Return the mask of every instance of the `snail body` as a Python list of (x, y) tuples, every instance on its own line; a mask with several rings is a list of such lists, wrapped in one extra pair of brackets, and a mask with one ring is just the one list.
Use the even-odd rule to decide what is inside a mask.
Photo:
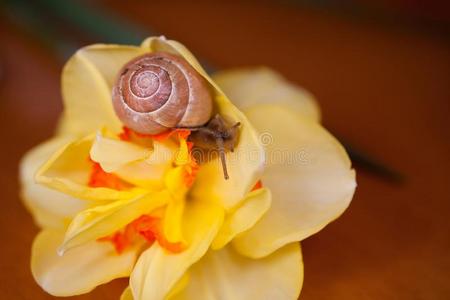
[(210, 91), (206, 82), (200, 74), (186, 61), (182, 58), (165, 52), (156, 52), (137, 57), (125, 65), (120, 72), (112, 91), (113, 106), (117, 115), (124, 125), (139, 133), (146, 134), (157, 134), (174, 127), (196, 127), (204, 125), (210, 119), (212, 111), (212, 99)]

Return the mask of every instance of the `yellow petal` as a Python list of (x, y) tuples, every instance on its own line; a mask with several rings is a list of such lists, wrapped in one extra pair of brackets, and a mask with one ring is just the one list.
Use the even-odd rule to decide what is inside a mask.
[(25, 155), (22, 160), (20, 166), (21, 196), (26, 206), (32, 214), (37, 224), (42, 227), (65, 228), (67, 221), (71, 219), (75, 214), (89, 206), (89, 202), (80, 200), (65, 194), (50, 189), (39, 184), (35, 183), (34, 176), (39, 167), (59, 148), (68, 142), (68, 139), (64, 137), (57, 137), (42, 144), (34, 148)]
[[(174, 286), (170, 292), (169, 292), (165, 298), (169, 300), (172, 299), (182, 291), (183, 291), (189, 282), (189, 274), (187, 271), (181, 278)], [(132, 292), (130, 287), (128, 286), (123, 292), (120, 298), (120, 300), (134, 300)]]
[(121, 295), (120, 300), (134, 300), (131, 290), (129, 286), (127, 286)]
[(183, 252), (176, 254), (168, 253), (156, 243), (146, 251), (142, 253), (130, 277), (130, 284), (134, 299), (139, 300), (163, 299), (168, 294), (190, 266), (203, 256), (217, 232), (223, 220), (223, 210), (218, 206), (197, 201), (191, 202), (186, 207), (183, 222), (183, 227), (186, 233), (185, 237), (189, 246)]
[(140, 47), (98, 44), (89, 46), (81, 49), (67, 62), (63, 70), (62, 79), (62, 89), (64, 104), (64, 114), (60, 126), (60, 132), (66, 134), (74, 134), (78, 136), (82, 136), (94, 131), (105, 125), (115, 130), (119, 130), (121, 126), (119, 119), (115, 115), (111, 101), (111, 97), (112, 85), (116, 76), (123, 65), (132, 59), (147, 52)]
[(186, 194), (188, 190), (185, 183), (184, 176), (185, 172), (184, 168), (180, 166), (181, 167), (176, 167), (167, 172), (165, 179), (166, 190), (171, 194), (171, 198), (166, 208), (164, 216), (164, 233), (165, 237), (168, 241), (173, 243), (180, 242), (184, 243), (182, 226), (182, 222), (186, 199)]
[(166, 299), (171, 300), (169, 299), (173, 299), (181, 292), (186, 288), (188, 284), (190, 279), (190, 275), (189, 272), (185, 272), (184, 274), (174, 286), (170, 292), (169, 292), (165, 298)]
[(169, 40), (164, 37), (149, 37), (142, 42), (141, 47), (146, 50), (148, 49), (153, 52), (159, 52), (157, 51), (172, 53), (170, 54), (180, 55), (186, 59), (203, 77), (207, 78), (208, 76), (195, 57), (185, 46), (178, 42), (173, 40)]
[(65, 228), (70, 221), (76, 214), (94, 204), (88, 201), (80, 200), (68, 195), (58, 192), (37, 184), (30, 184), (22, 187), (21, 196), (25, 205), (31, 212), (37, 225), (43, 228)]
[(215, 159), (201, 166), (192, 190), (192, 194), (196, 197), (201, 197), (205, 195), (209, 195), (216, 200), (221, 202), (226, 209), (230, 209), (239, 203), (251, 189), (260, 177), (263, 169), (264, 161), (264, 151), (256, 132), (248, 120), (228, 99), (220, 89), (206, 73), (192, 54), (181, 43), (163, 38), (149, 38), (143, 42), (142, 48), (152, 51), (163, 51), (182, 56), (209, 82), (212, 88), (214, 102), (217, 112), (232, 123), (240, 122), (241, 126), (239, 142), (233, 153), (229, 151), (226, 156), (228, 171), (230, 177), (229, 181), (224, 179), (219, 159)]
[(271, 200), (271, 194), (269, 189), (262, 188), (257, 190), (250, 192), (244, 200), (239, 205), (236, 209), (228, 214), (220, 230), (212, 244), (212, 249), (216, 250), (222, 248), (235, 237), (239, 234), (249, 229), (266, 213), (270, 206)]
[(100, 132), (98, 132), (90, 150), (90, 156), (92, 160), (99, 163), (104, 171), (110, 173), (117, 171), (122, 167), (130, 163), (144, 160), (150, 157), (152, 150), (133, 143), (123, 141), (105, 136)]
[(145, 190), (134, 188), (127, 190), (120, 191), (108, 188), (100, 187), (95, 188), (87, 186), (91, 172), (92, 164), (89, 160), (89, 153), (93, 140), (93, 136), (89, 136), (78, 141), (67, 144), (56, 152), (39, 170), (36, 175), (36, 181), (58, 191), (72, 196), (81, 199), (104, 201), (122, 199), (128, 199), (145, 193)]
[(268, 68), (262, 67), (255, 68), (228, 70), (219, 72), (213, 75), (213, 79), (240, 110), (244, 111), (255, 105), (264, 104), (277, 104), (311, 119), (316, 121), (320, 121), (320, 110), (314, 97), (308, 92), (302, 88), (285, 80), (280, 74)]
[[(239, 204), (239, 203), (252, 188), (260, 177), (263, 170), (264, 162), (264, 153), (255, 132), (248, 121), (239, 117), (234, 121), (240, 120), (242, 127), (239, 142), (234, 151), (226, 153), (226, 163), (229, 176), (228, 180), (224, 179), (222, 171), (221, 163), (218, 158), (201, 165), (199, 170), (191, 192), (193, 196), (200, 197), (203, 195), (211, 195), (211, 197), (218, 200), (227, 209), (231, 209)], [(227, 116), (234, 115), (231, 111)]]
[(174, 198), (172, 197), (169, 202), (166, 208), (163, 221), (164, 223), (164, 235), (166, 239), (170, 242), (175, 243), (180, 242), (184, 242), (183, 236), (182, 221), (183, 214), (185, 206), (185, 198)]
[(20, 165), (20, 180), (23, 185), (29, 184), (35, 182), (34, 178), (35, 174), (41, 165), (45, 163), (52, 155), (56, 151), (64, 145), (68, 143), (70, 139), (63, 137), (56, 137), (41, 144), (35, 147), (25, 154), (22, 159)]
[(189, 151), (189, 150), (186, 139), (180, 139), (180, 146), (175, 159), (175, 164), (178, 165), (183, 165), (188, 164), (190, 160)]
[(153, 150), (148, 158), (142, 161), (137, 161), (129, 163), (114, 171), (115, 174), (124, 180), (133, 184), (139, 187), (150, 189), (160, 189), (164, 186), (163, 178), (165, 174), (172, 166), (176, 152), (176, 148), (175, 144), (169, 141), (161, 143), (161, 142), (153, 141)]
[(62, 256), (57, 255), (57, 248), (62, 241), (64, 235), (62, 231), (44, 230), (35, 238), (32, 248), (31, 267), (33, 276), (39, 285), (47, 292), (55, 296), (68, 296), (77, 295), (89, 292), (97, 286), (108, 282), (116, 278), (129, 276), (136, 258), (136, 253), (130, 250), (119, 255), (116, 254), (113, 246), (109, 243), (92, 242), (76, 248)]
[(298, 243), (293, 243), (282, 248), (268, 256), (260, 259), (252, 259), (241, 256), (230, 247), (226, 247), (219, 251), (210, 251), (196, 264), (190, 270), (190, 280), (186, 288), (173, 299), (178, 300), (213, 300), (218, 299), (225, 300), (274, 299), (293, 300), (298, 299), (303, 280), (303, 266), (300, 248)]
[(113, 173), (124, 180), (139, 187), (151, 189), (159, 189), (163, 187), (163, 180), (164, 175), (171, 167), (177, 152), (177, 147), (176, 143), (170, 140), (162, 142), (154, 141), (147, 147), (132, 143), (119, 140), (116, 136), (103, 129), (97, 135), (90, 152), (91, 159), (100, 164), (103, 170)]
[(247, 111), (247, 115), (254, 125), (260, 132), (270, 134), (272, 142), (267, 145), (267, 163), (266, 170), (262, 178), (262, 183), (272, 191), (272, 205), (268, 212), (249, 230), (233, 241), (235, 247), (242, 253), (251, 257), (261, 257), (270, 253), (288, 243), (301, 240), (315, 233), (344, 212), (351, 200), (356, 186), (355, 173), (351, 168), (351, 163), (344, 149), (337, 140), (318, 124), (282, 107), (271, 105), (260, 105)]
[(162, 192), (151, 192), (147, 194), (138, 196), (133, 199), (127, 199), (119, 200), (103, 205), (99, 205), (81, 212), (74, 218), (66, 232), (64, 241), (60, 248), (61, 254), (69, 249), (111, 234), (124, 227), (128, 224), (142, 215), (150, 213), (154, 210), (166, 204), (169, 200), (170, 195), (165, 191)]

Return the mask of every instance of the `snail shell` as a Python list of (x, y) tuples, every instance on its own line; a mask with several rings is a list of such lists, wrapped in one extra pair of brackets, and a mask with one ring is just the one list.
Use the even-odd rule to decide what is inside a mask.
[(115, 112), (124, 125), (139, 133), (148, 134), (157, 134), (174, 127), (195, 127), (203, 125), (210, 119), (212, 110), (212, 100), (210, 91), (203, 77), (183, 58), (164, 52), (157, 52), (143, 55), (134, 59), (126, 64), (122, 69), (113, 88), (112, 96)]

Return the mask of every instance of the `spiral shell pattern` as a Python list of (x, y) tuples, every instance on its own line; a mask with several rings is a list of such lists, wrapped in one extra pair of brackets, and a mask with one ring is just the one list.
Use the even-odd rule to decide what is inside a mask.
[(156, 134), (175, 127), (194, 127), (203, 125), (210, 119), (212, 108), (212, 100), (210, 91), (206, 82), (200, 74), (185, 60), (181, 57), (164, 52), (157, 52), (143, 55), (134, 59), (126, 64), (122, 69), (113, 88), (113, 105), (117, 115), (124, 125), (139, 133), (148, 134)]

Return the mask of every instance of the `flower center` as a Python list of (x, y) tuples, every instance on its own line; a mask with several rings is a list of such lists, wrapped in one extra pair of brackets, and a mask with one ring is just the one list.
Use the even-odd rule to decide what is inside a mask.
[(100, 242), (111, 242), (114, 246), (117, 253), (120, 254), (127, 249), (137, 244), (143, 240), (148, 244), (152, 245), (154, 242), (158, 242), (161, 247), (172, 253), (181, 253), (186, 247), (182, 242), (175, 243), (171, 243), (164, 237), (162, 223), (162, 218), (149, 215), (142, 215), (142, 216), (131, 222), (124, 228), (111, 235), (99, 239)]
[(105, 172), (101, 167), (99, 163), (91, 161), (93, 163), (88, 183), (88, 186), (93, 187), (105, 187), (117, 190), (123, 190), (130, 189), (131, 185), (124, 181), (114, 174)]
[[(191, 155), (192, 143), (188, 142), (187, 139), (191, 132), (186, 129), (176, 129), (167, 131), (157, 135), (147, 135), (137, 133), (128, 128), (124, 127), (122, 133), (119, 134), (119, 138), (124, 141), (140, 143), (147, 139), (159, 142), (163, 142), (171, 137), (179, 142), (179, 148), (175, 156), (173, 163), (174, 169), (166, 174), (169, 183), (166, 183), (166, 187), (170, 190), (179, 192), (186, 191), (193, 184), (199, 167), (195, 160)], [(151, 245), (155, 242), (168, 251), (174, 253), (179, 253), (187, 247), (181, 242), (171, 242), (165, 237), (163, 227), (163, 217), (155, 214), (149, 215), (145, 214), (131, 222), (123, 228), (108, 236), (102, 237), (97, 241), (106, 242), (112, 242), (118, 255), (130, 247), (142, 245), (142, 241), (147, 245)], [(118, 190), (122, 190), (134, 187), (115, 174), (105, 172), (98, 163), (93, 162), (91, 173), (88, 184), (91, 187), (105, 187)], [(175, 192), (172, 197), (177, 197)], [(174, 177), (167, 175), (171, 173)]]
[(119, 138), (124, 141), (134, 141), (137, 139), (151, 139), (159, 142), (163, 142), (173, 137), (177, 139), (179, 143), (179, 149), (174, 163), (178, 166), (184, 166), (184, 181), (186, 186), (190, 187), (194, 182), (199, 169), (199, 165), (195, 159), (192, 154), (193, 143), (187, 141), (187, 140), (191, 133), (191, 131), (187, 129), (176, 129), (168, 130), (159, 134), (154, 135), (144, 134), (138, 133), (134, 131), (127, 127), (122, 127), (122, 132), (119, 134)]

